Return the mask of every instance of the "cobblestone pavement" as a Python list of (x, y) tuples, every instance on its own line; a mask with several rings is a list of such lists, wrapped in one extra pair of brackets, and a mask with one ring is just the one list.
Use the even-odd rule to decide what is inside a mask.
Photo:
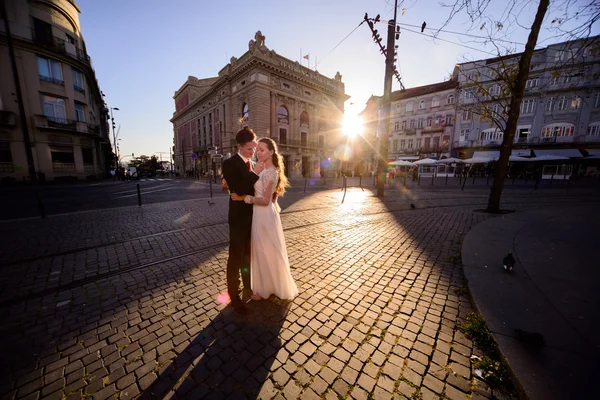
[[(292, 303), (273, 300), (249, 303), (252, 315), (241, 318), (218, 300), (224, 291), (227, 248), (226, 199), (217, 199), (215, 206), (199, 200), (89, 212), (0, 224), (0, 254), (2, 261), (0, 308), (3, 363), (0, 393), (5, 399), (76, 398), (264, 398), (375, 398), (472, 399), (492, 397), (490, 390), (472, 375), (470, 356), (480, 353), (458, 329), (459, 322), (472, 308), (463, 290), (462, 271), (457, 262), (462, 238), (471, 227), (490, 216), (472, 211), (486, 205), (487, 194), (434, 191), (390, 190), (382, 203), (369, 190), (349, 189), (342, 205), (343, 191), (330, 190), (307, 194), (291, 193), (282, 200), (282, 215), (292, 271), (301, 293)], [(549, 204), (573, 206), (591, 199), (589, 191), (562, 190), (542, 194), (529, 191), (506, 191), (505, 207), (523, 209)]]

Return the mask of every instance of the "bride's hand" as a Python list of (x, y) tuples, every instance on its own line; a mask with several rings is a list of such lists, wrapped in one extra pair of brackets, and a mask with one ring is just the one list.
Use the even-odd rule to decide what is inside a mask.
[(244, 201), (246, 195), (239, 195), (235, 193), (231, 193), (231, 199), (235, 201)]

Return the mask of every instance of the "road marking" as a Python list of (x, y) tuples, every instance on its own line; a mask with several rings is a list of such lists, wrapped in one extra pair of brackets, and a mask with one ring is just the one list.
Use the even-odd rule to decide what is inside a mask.
[[(140, 193), (143, 194), (148, 194), (156, 192), (158, 192), (171, 189), (174, 187), (172, 186), (168, 186), (170, 187), (148, 191), (144, 191)], [(117, 199), (130, 197), (137, 196), (137, 192), (132, 194), (122, 196), (114, 197), (113, 198), (113, 199)]]

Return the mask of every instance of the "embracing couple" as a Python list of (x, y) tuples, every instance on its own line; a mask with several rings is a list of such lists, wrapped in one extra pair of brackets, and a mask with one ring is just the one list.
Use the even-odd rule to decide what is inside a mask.
[[(283, 195), (288, 184), (285, 174), (282, 156), (278, 153), (276, 143), (271, 138), (263, 138), (258, 141), (254, 132), (248, 128), (244, 128), (236, 134), (238, 153), (223, 162), (223, 178), (230, 191), (229, 211), (228, 216), (230, 235), (229, 257), (227, 265), (227, 283), (231, 306), (240, 314), (249, 313), (238, 293), (240, 284), (239, 277), (240, 269), (244, 288), (242, 298), (256, 300), (266, 299), (273, 294), (281, 299), (292, 300), (299, 292), (291, 275), (284, 236), (276, 197)], [(256, 151), (258, 162), (254, 163), (252, 159)]]

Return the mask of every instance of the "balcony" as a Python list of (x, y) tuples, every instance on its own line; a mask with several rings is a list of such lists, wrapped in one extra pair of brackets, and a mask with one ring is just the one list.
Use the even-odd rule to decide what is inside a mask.
[(407, 129), (403, 130), (403, 133), (406, 135), (416, 135), (416, 129)]
[(0, 127), (9, 128), (15, 127), (16, 125), (16, 114), (10, 111), (8, 111), (0, 110)]
[(52, 164), (53, 166), (53, 171), (56, 172), (74, 172), (76, 171), (74, 163), (60, 163), (56, 162)]
[(35, 126), (40, 129), (52, 129), (73, 131), (77, 131), (76, 122), (78, 121), (61, 118), (53, 117), (48, 117), (44, 115), (35, 115)]
[(489, 147), (491, 147), (500, 146), (502, 142), (501, 140), (483, 140), (482, 142), (482, 146)]
[(0, 162), (0, 173), (13, 173), (14, 171), (14, 167), (12, 162)]

